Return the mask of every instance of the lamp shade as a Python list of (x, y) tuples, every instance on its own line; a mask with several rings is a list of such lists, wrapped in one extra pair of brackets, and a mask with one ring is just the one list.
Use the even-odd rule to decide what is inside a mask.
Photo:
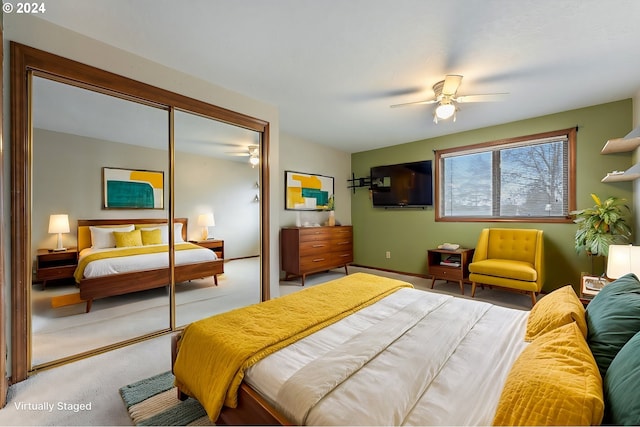
[(214, 217), (212, 213), (208, 213), (210, 214), (202, 214), (198, 216), (198, 220), (197, 221), (198, 225), (204, 227), (215, 226), (215, 222)]
[(50, 216), (48, 232), (51, 233), (69, 233), (70, 229), (68, 215), (66, 214), (54, 214)]
[(455, 107), (456, 106), (451, 103), (440, 103), (442, 104), (438, 105), (435, 111), (436, 116), (440, 119), (447, 119), (451, 117), (455, 112)]
[(608, 278), (615, 279), (629, 273), (633, 273), (640, 277), (640, 246), (624, 245), (610, 245), (607, 263), (607, 269), (606, 274)]

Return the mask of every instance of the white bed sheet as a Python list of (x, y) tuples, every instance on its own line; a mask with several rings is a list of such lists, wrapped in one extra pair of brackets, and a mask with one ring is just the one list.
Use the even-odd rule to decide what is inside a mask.
[[(120, 257), (108, 258), (91, 261), (85, 266), (84, 277), (89, 278), (100, 277), (108, 275), (168, 267), (168, 252), (162, 252), (158, 253), (144, 254)], [(175, 266), (206, 261), (212, 261), (218, 259), (215, 253), (209, 249), (200, 247), (192, 249), (175, 251)], [(119, 250), (116, 248), (105, 248), (101, 249), (85, 248), (79, 253), (79, 260), (93, 253), (113, 251)]]
[[(523, 339), (529, 312), (501, 307), (476, 301), (412, 289), (402, 289), (380, 301), (269, 356), (247, 370), (244, 380), (294, 423), (314, 425), (491, 425), (504, 382), (512, 364), (527, 344)], [(392, 334), (395, 326), (387, 324), (403, 310), (413, 310), (417, 300), (422, 300), (419, 317), (412, 326), (397, 339)], [(384, 342), (384, 351), (377, 353), (361, 368), (356, 361), (362, 349), (353, 343), (379, 339)], [(328, 372), (326, 358), (345, 361), (335, 374)], [(318, 395), (328, 382), (335, 382), (339, 383), (326, 395)], [(297, 408), (302, 402), (317, 402), (305, 409)], [(342, 372), (348, 364), (353, 364), (352, 371)], [(287, 395), (295, 397), (287, 403)], [(341, 376), (349, 377), (342, 383)]]

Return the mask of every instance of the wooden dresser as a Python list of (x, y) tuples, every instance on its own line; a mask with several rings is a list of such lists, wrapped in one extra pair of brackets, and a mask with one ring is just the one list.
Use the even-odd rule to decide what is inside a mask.
[(304, 287), (305, 275), (344, 266), (347, 275), (347, 265), (353, 261), (353, 226), (326, 226), (324, 227), (286, 227), (281, 229), (280, 241), (281, 257), (281, 267), (285, 274), (285, 280), (293, 276), (300, 276)]

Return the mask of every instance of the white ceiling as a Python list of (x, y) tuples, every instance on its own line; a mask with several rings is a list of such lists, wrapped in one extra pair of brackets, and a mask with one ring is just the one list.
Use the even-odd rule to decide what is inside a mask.
[[(235, 91), (277, 106), (280, 112), (280, 127), (283, 132), (315, 142), (354, 152), (504, 123), (632, 97), (640, 91), (640, 0), (214, 0), (57, 0), (46, 3), (47, 11), (41, 17), (56, 24)], [(433, 105), (427, 105), (390, 109), (389, 105), (433, 98), (432, 85), (448, 74), (464, 74), (458, 95), (509, 92), (506, 102), (462, 104), (456, 122), (432, 122)]]

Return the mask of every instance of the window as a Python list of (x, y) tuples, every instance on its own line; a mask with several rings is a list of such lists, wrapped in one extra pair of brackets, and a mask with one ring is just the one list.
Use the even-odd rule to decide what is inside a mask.
[(534, 222), (572, 222), (568, 212), (575, 210), (575, 170), (576, 128), (563, 130), (437, 151), (435, 156), (436, 194), (436, 221), (511, 221)]

